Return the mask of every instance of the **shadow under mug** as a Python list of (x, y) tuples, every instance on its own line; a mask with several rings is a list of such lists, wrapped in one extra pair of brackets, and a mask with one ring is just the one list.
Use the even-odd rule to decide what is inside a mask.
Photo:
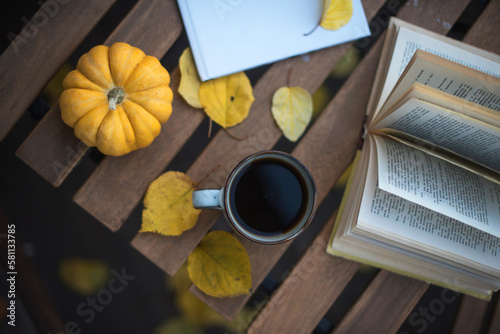
[(302, 163), (291, 155), (280, 151), (270, 150), (254, 153), (243, 160), (232, 170), (223, 189), (210, 189), (194, 190), (192, 199), (194, 207), (200, 209), (215, 209), (222, 210), (226, 218), (235, 230), (245, 237), (253, 241), (264, 244), (276, 244), (291, 240), (300, 234), (311, 222), (316, 209), (317, 195), (315, 184), (312, 175)]

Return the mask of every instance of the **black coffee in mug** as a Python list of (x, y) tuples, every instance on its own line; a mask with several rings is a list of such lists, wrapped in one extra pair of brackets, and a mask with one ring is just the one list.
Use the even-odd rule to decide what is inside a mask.
[(266, 158), (247, 164), (233, 180), (231, 202), (236, 216), (244, 228), (257, 234), (270, 235), (283, 234), (297, 223), (304, 216), (308, 202), (306, 185), (297, 170), (287, 162), (271, 158)]
[(275, 244), (291, 240), (301, 233), (311, 221), (315, 212), (317, 197), (314, 181), (311, 174), (303, 164), (288, 153), (270, 150), (258, 152), (249, 156), (236, 165), (230, 174), (224, 187), (220, 189), (203, 189), (194, 191), (192, 198), (194, 207), (201, 209), (218, 209), (223, 211), (226, 218), (235, 230), (245, 237), (253, 241), (264, 244)]

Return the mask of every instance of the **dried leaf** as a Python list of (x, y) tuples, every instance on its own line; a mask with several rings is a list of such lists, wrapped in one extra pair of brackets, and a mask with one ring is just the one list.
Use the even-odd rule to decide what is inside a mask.
[(248, 115), (249, 111), (254, 99), (251, 83), (244, 72), (240, 72), (234, 74), (207, 81), (201, 83), (199, 94), (200, 102), (207, 115), (214, 121), (224, 128), (227, 128), (241, 123)]
[[(192, 283), (189, 277), (186, 263), (172, 276), (166, 275), (168, 287), (174, 291), (175, 295), (174, 302), (181, 315), (183, 321), (189, 323), (192, 328), (197, 328), (201, 330), (216, 326), (225, 328), (231, 333), (236, 333), (243, 332), (243, 329), (247, 328), (250, 323), (263, 305), (254, 304), (245, 306), (232, 321), (228, 321), (212, 308), (190, 292), (189, 288)], [(172, 328), (174, 325), (170, 323), (179, 321), (171, 318), (165, 322), (164, 327)], [(178, 333), (184, 333), (182, 330)]]
[(352, 0), (325, 0), (323, 14), (320, 23), (321, 27), (327, 30), (336, 30), (342, 27), (347, 24), (350, 20), (353, 14), (353, 9)]
[(195, 225), (201, 210), (195, 209), (192, 203), (192, 194), (196, 187), (193, 181), (186, 175), (180, 172), (169, 171), (163, 174), (150, 184), (144, 199), (144, 207), (142, 219), (142, 226), (140, 232), (154, 232), (169, 236), (176, 236), (191, 228)]
[(201, 82), (194, 60), (192, 53), (189, 47), (184, 50), (179, 60), (179, 67), (181, 75), (180, 82), (178, 90), (179, 94), (183, 97), (188, 104), (195, 108), (201, 109), (202, 107), (199, 96), (199, 93)]
[(202, 291), (208, 295), (215, 297), (232, 297), (250, 293), (252, 286), (250, 260), (244, 248), (238, 240), (228, 232), (220, 231), (214, 231), (207, 234), (202, 240), (198, 246), (190, 255), (188, 259), (188, 272), (191, 279), (196, 286)]
[(59, 266), (59, 275), (62, 282), (72, 290), (82, 295), (88, 296), (96, 294), (100, 290), (105, 287), (110, 278), (110, 271), (108, 266), (103, 260), (94, 260), (78, 258), (70, 258), (68, 259), (63, 259)]
[(275, 120), (282, 131), (285, 137), (294, 142), (302, 135), (311, 120), (313, 107), (312, 98), (309, 92), (300, 87), (282, 87), (275, 92), (272, 102), (272, 113)]
[(349, 22), (352, 17), (353, 13), (353, 9), (352, 0), (324, 0), (324, 4), (322, 16), (318, 24), (309, 32), (303, 35), (307, 36), (311, 34), (320, 26), (326, 30), (338, 30)]

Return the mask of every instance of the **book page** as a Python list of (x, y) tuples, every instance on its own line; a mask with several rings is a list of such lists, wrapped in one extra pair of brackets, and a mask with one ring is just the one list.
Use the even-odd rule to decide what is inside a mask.
[(448, 162), (390, 139), (377, 136), (376, 141), (378, 161), (378, 179), (380, 189), (395, 194), (403, 198), (457, 220), (500, 238), (500, 185), (487, 180), (480, 176)]
[(403, 132), (423, 140), (433, 145), (439, 146), (454, 152), (470, 160), (487, 167), (492, 170), (500, 173), (500, 130), (493, 126), (444, 108), (417, 99), (411, 98), (392, 113), (378, 122), (373, 130), (387, 128)]
[(373, 149), (369, 168), (360, 208), (360, 213), (357, 227), (383, 237), (398, 240), (401, 244), (417, 248), (421, 245), (425, 245), (439, 251), (441, 256), (452, 253), (485, 266), (500, 270), (500, 239), (492, 235), (462, 223), (456, 220), (378, 188), (378, 177), (376, 149)]
[[(500, 77), (500, 67), (498, 62), (485, 58), (477, 54), (448, 43), (443, 40), (438, 40), (426, 35), (404, 27), (399, 27), (395, 44), (385, 83), (381, 93), (379, 101), (376, 110), (379, 111), (386, 100), (417, 49), (420, 49), (477, 70), (491, 75), (496, 77)], [(464, 86), (459, 91), (461, 95), (465, 95), (470, 88)], [(479, 100), (487, 98), (476, 94), (475, 100)], [(470, 92), (467, 94), (474, 94)]]
[(426, 52), (421, 50), (417, 50), (412, 59), (382, 106), (378, 114), (381, 117), (389, 109), (412, 87), (416, 84), (421, 84), (458, 98), (464, 103), (467, 101), (484, 107), (491, 111), (492, 117), (500, 117), (500, 78), (493, 76), (484, 73)]

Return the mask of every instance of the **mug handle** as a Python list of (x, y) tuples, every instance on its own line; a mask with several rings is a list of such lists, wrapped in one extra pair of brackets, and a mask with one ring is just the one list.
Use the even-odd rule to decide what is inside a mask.
[(222, 210), (224, 206), (223, 203), (223, 189), (203, 189), (199, 190), (194, 190), (192, 197), (193, 206), (197, 209), (215, 209)]

